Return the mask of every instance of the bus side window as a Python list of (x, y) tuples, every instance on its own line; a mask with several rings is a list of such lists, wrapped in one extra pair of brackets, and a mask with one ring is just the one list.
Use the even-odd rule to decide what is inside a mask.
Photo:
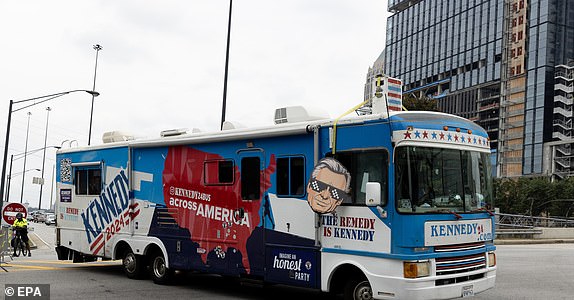
[(102, 188), (101, 167), (79, 167), (74, 169), (74, 177), (75, 195), (100, 195)]
[(210, 160), (204, 162), (204, 183), (207, 185), (228, 185), (233, 184), (234, 180), (234, 164), (233, 160), (229, 159), (223, 159), (225, 160), (218, 159), (220, 160)]
[(357, 153), (357, 159), (356, 168), (354, 175), (357, 177), (355, 181), (355, 204), (365, 204), (366, 192), (366, 182), (378, 182), (381, 186), (381, 198), (382, 205), (386, 205), (387, 197), (386, 198), (387, 168), (388, 165), (386, 157), (386, 153), (377, 151), (378, 152), (369, 152)]
[(280, 197), (300, 197), (304, 195), (305, 191), (305, 184), (304, 180), (305, 176), (305, 171), (304, 158), (298, 156), (296, 157), (281, 157), (277, 159), (276, 183), (277, 191), (277, 195)]
[(380, 182), (381, 190), (382, 205), (386, 205), (387, 201), (388, 161), (388, 152), (385, 150), (371, 150), (369, 151), (360, 151), (340, 152), (335, 155), (335, 159), (342, 163), (351, 174), (351, 182), (349, 194), (352, 196), (350, 202), (345, 202), (342, 204), (349, 204), (364, 205), (366, 196), (366, 182)]
[(241, 159), (241, 195), (243, 200), (259, 200), (260, 198), (260, 157), (246, 157)]

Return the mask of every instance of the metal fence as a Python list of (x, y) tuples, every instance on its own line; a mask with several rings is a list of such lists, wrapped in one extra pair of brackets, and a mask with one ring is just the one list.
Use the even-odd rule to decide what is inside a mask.
[(9, 227), (2, 226), (1, 228), (0, 226), (0, 254), (1, 256), (9, 254), (11, 249), (10, 244), (11, 235), (10, 232)]
[(5, 226), (1, 226), (0, 229), (0, 271), (8, 271), (1, 265), (6, 262), (5, 261), (5, 257), (11, 255), (11, 247), (10, 243), (11, 239), (11, 232), (10, 227)]
[(537, 227), (565, 228), (574, 228), (574, 220), (570, 219), (566, 219), (543, 217), (538, 217), (522, 215), (517, 215), (501, 213), (496, 213), (496, 222), (497, 228), (523, 228), (525, 229)]

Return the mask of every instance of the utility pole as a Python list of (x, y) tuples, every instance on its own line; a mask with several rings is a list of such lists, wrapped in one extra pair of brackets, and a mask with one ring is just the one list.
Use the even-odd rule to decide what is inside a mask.
[(47, 112), (46, 127), (45, 136), (45, 140), (43, 152), (43, 156), (41, 174), (40, 191), (38, 208), (41, 209), (42, 197), (43, 188), (44, 182), (44, 174), (45, 160), (47, 144), (48, 127), (49, 123), (49, 114), (52, 108), (48, 107), (46, 108)]
[[(95, 91), (96, 81), (97, 67), (98, 57), (99, 51), (103, 49), (102, 45), (97, 44), (93, 46), (93, 49), (96, 50), (96, 54), (95, 65), (94, 74), (93, 87), (92, 91)], [(92, 125), (93, 118), (94, 100), (95, 96), (96, 95), (92, 94), (91, 108), (90, 119), (89, 130), (88, 143), (88, 147), (91, 143), (91, 139)]]
[(27, 115), (28, 115), (27, 128), (26, 139), (24, 155), (23, 171), (22, 178), (22, 185), (21, 190), (20, 203), (23, 203), (23, 196), (25, 181), (26, 164), (28, 148), (29, 127), (31, 113), (32, 112), (28, 112)]
[(226, 106), (227, 85), (228, 71), (229, 60), (230, 38), (231, 25), (232, 9), (232, 0), (230, 0), (229, 12), (228, 27), (227, 39), (226, 58), (225, 67), (224, 82), (223, 99), (222, 108), (221, 127), (221, 131), (223, 128), (223, 123), (225, 122)]
[(53, 168), (51, 184), (50, 200), (50, 204), (49, 209), (51, 209), (53, 204), (53, 198), (54, 182), (56, 181), (55, 174), (55, 165), (54, 163)]

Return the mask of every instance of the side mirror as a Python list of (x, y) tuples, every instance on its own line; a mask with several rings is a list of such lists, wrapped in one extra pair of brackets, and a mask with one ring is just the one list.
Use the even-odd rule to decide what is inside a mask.
[(367, 182), (366, 185), (366, 205), (369, 206), (377, 206), (381, 205), (381, 187), (379, 182)]

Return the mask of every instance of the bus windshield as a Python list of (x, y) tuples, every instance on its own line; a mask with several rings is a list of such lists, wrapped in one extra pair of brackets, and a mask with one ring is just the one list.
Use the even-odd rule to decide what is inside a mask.
[(395, 160), (395, 183), (396, 189), (395, 193), (396, 205), (399, 212), (408, 213), (461, 213), (476, 212), (494, 207), (493, 198), (489, 153), (485, 153), (463, 150), (408, 146), (396, 147)]

